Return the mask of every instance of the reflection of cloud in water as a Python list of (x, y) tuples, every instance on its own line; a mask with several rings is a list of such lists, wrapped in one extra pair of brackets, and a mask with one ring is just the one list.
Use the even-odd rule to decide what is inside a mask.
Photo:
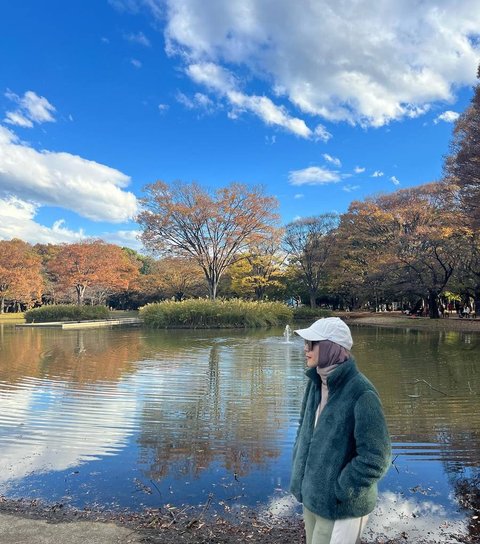
[(398, 537), (405, 532), (410, 542), (420, 538), (422, 542), (458, 543), (458, 540), (449, 535), (466, 533), (466, 525), (463, 520), (450, 518), (444, 507), (429, 500), (418, 500), (414, 498), (406, 498), (398, 493), (387, 491), (380, 494), (378, 505), (374, 512), (370, 516), (365, 537), (372, 538), (383, 536), (390, 538)]
[(40, 380), (25, 379), (18, 388), (2, 392), (2, 407), (0, 417), (0, 428), (3, 429), (0, 439), (0, 482), (8, 482), (35, 473), (64, 470), (106, 455), (114, 455), (125, 446), (134, 426), (137, 401), (134, 396), (125, 392), (125, 383), (110, 384), (90, 390), (72, 390), (63, 382), (45, 383)]
[[(447, 512), (443, 506), (428, 500), (423, 501), (411, 498), (405, 498), (401, 494), (388, 491), (380, 494), (378, 503), (376, 508), (370, 516), (363, 538), (364, 542), (374, 542), (381, 538), (392, 539), (399, 537), (404, 533), (409, 542), (436, 543), (458, 543), (459, 540), (451, 535), (464, 535), (466, 531), (466, 523), (459, 519), (449, 519)], [(301, 512), (300, 504), (290, 494), (272, 497), (260, 515), (266, 519), (277, 518), (288, 518)]]

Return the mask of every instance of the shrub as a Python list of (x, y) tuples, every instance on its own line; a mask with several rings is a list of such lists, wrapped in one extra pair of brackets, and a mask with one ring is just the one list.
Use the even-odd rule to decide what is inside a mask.
[(33, 322), (40, 323), (62, 321), (75, 321), (84, 320), (105, 319), (110, 317), (109, 311), (106, 306), (88, 306), (66, 305), (50, 305), (33, 309), (25, 312), (25, 318), (28, 324)]
[(328, 317), (332, 317), (332, 311), (325, 309), (317, 308), (313, 308), (305, 306), (301, 306), (293, 309), (293, 317), (294, 321), (307, 320), (315, 320), (321, 318)]
[(192, 299), (179, 302), (167, 301), (147, 305), (140, 309), (140, 315), (146, 325), (155, 328), (249, 328), (273, 326), (285, 324), (292, 321), (292, 310), (285, 304), (278, 302), (248, 302), (236, 299), (230, 300), (219, 300)]

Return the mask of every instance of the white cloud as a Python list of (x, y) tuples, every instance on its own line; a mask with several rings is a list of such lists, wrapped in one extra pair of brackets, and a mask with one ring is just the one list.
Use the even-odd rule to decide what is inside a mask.
[[(40, 208), (38, 204), (20, 199), (14, 196), (0, 198), (0, 216), (2, 220), (0, 224), (0, 240), (9, 240), (13, 238), (19, 238), (32, 244), (41, 243), (51, 243), (56, 244), (77, 242), (91, 237), (83, 229), (75, 230), (68, 228), (64, 219), (54, 221), (51, 226), (40, 224), (35, 218)], [(138, 238), (140, 231), (136, 230), (121, 230), (114, 232), (104, 232), (100, 234), (96, 233), (93, 237), (102, 239), (107, 242), (141, 251), (143, 247)]]
[(140, 32), (136, 33), (131, 33), (124, 36), (126, 40), (135, 43), (142, 45), (146, 47), (150, 47), (151, 43), (149, 39), (142, 33), (144, 32)]
[[(237, 90), (238, 82), (233, 74), (219, 65), (210, 62), (190, 64), (185, 71), (196, 83), (201, 84), (225, 98), (234, 109), (230, 117), (237, 118), (240, 112), (247, 111), (259, 117), (264, 123), (281, 127), (301, 137), (310, 138), (315, 134), (302, 119), (290, 116), (285, 107), (276, 105), (271, 99), (265, 96), (248, 95)], [(325, 132), (318, 132), (319, 139), (325, 139)]]
[(4, 198), (0, 198), (0, 217), (2, 217), (0, 224), (0, 239), (8, 240), (14, 238), (18, 238), (24, 240), (33, 244), (38, 243), (69, 243), (81, 240), (86, 237), (82, 229), (78, 231), (73, 231), (67, 228), (63, 220), (59, 220), (53, 223), (51, 227), (40, 224), (34, 220), (39, 206), (31, 202), (25, 201), (13, 196)]
[(326, 168), (316, 166), (312, 166), (301, 170), (289, 171), (289, 181), (293, 186), (310, 185), (321, 185), (339, 182), (342, 178), (341, 174), (337, 171), (333, 171)]
[(352, 192), (359, 189), (361, 187), (358, 185), (346, 185), (341, 188), (346, 192)]
[(188, 109), (194, 110), (192, 109), (202, 110), (203, 113), (212, 113), (217, 107), (211, 99), (206, 95), (202, 93), (197, 92), (191, 97), (188, 96), (181, 92), (177, 92), (176, 97), (177, 102), (178, 102)]
[(45, 97), (39, 96), (34, 91), (26, 91), (22, 97), (9, 90), (4, 95), (18, 105), (18, 109), (14, 111), (7, 111), (4, 121), (10, 124), (29, 128), (33, 127), (33, 123), (54, 122), (55, 120), (52, 114), (56, 111), (55, 108)]
[(159, 103), (158, 108), (161, 113), (165, 113), (169, 109), (169, 105), (167, 104), (160, 104)]
[(298, 193), (294, 195), (294, 199), (299, 199), (304, 198), (304, 194), (300, 193)]
[(165, 33), (168, 54), (176, 54), (190, 64), (209, 63), (239, 71), (247, 87), (253, 76), (262, 79), (270, 88), (271, 95), (282, 96), (304, 113), (333, 121), (342, 121), (369, 126), (381, 126), (393, 120), (423, 115), (435, 101), (453, 101), (455, 89), (474, 83), (480, 48), (479, 34), (480, 16), (477, 0), (445, 0), (438, 2), (382, 0), (379, 4), (366, 1), (339, 3), (332, 0), (299, 0), (293, 5), (290, 0), (259, 0), (254, 3), (237, 0), (226, 2), (206, 2), (199, 0), (144, 0), (143, 5), (149, 7), (155, 17), (167, 22)]
[(341, 163), (340, 159), (337, 158), (325, 153), (324, 155), (323, 153), (323, 158), (328, 162), (338, 167), (342, 166), (341, 165)]
[(321, 124), (318, 124), (315, 129), (314, 131), (314, 135), (315, 139), (320, 140), (326, 143), (327, 142), (332, 138), (332, 134), (328, 132), (326, 128)]
[(33, 122), (28, 119), (19, 111), (7, 111), (4, 120), (6, 123), (26, 128), (33, 128)]
[(138, 210), (136, 198), (132, 193), (122, 190), (130, 183), (130, 178), (121, 172), (108, 166), (67, 153), (61, 152), (38, 151), (26, 144), (19, 141), (15, 134), (5, 127), (0, 126), (0, 197), (15, 194), (19, 199), (33, 202), (39, 205), (50, 205), (72, 210), (82, 216), (95, 221), (123, 222), (134, 216)]
[(133, 66), (138, 69), (142, 67), (142, 64), (140, 60), (136, 59), (131, 59), (130, 61)]
[(120, 231), (102, 233), (99, 237), (103, 240), (109, 243), (115, 244), (122, 247), (128, 247), (137, 251), (138, 252), (144, 251), (144, 247), (139, 238), (141, 231), (135, 230), (118, 230)]
[(452, 123), (456, 121), (459, 117), (460, 114), (456, 112), (448, 110), (444, 112), (435, 118), (434, 123), (437, 124), (441, 121)]
[(248, 96), (237, 91), (228, 91), (227, 97), (232, 105), (241, 110), (245, 110), (255, 114), (263, 120), (268, 125), (274, 125), (282, 127), (298, 136), (308, 138), (312, 136), (312, 132), (302, 119), (296, 118), (290, 116), (284, 107), (275, 105), (270, 99), (264, 96)]
[(372, 177), (377, 178), (375, 177), (380, 177), (384, 176), (384, 173), (383, 172), (379, 170), (375, 170), (371, 176)]
[(202, 93), (195, 93), (194, 98), (195, 103), (204, 108), (208, 108), (213, 107), (214, 104), (212, 100), (206, 95)]
[(192, 109), (195, 108), (195, 104), (194, 100), (188, 97), (188, 96), (181, 92), (177, 92), (176, 97), (177, 102), (178, 102), (184, 106), (188, 109)]
[(400, 181), (394, 176), (392, 176), (391, 175), (390, 180), (394, 185), (399, 185), (400, 183)]
[(357, 174), (364, 173), (366, 169), (363, 167), (356, 166), (354, 169), (354, 173)]

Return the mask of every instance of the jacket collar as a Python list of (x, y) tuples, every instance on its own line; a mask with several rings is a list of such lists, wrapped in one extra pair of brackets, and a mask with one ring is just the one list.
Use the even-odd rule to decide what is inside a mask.
[[(348, 360), (338, 366), (327, 378), (327, 385), (330, 390), (333, 390), (340, 387), (359, 372), (354, 359), (351, 356)], [(317, 372), (316, 367), (310, 368), (305, 372), (306, 376), (312, 380), (317, 386), (321, 387), (321, 379)]]

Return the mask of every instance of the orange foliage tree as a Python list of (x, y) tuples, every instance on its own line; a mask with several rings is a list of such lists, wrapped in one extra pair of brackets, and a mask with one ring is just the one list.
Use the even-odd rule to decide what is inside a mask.
[(208, 285), (210, 297), (215, 300), (219, 281), (228, 267), (238, 260), (241, 255), (247, 252), (250, 245), (270, 237), (272, 227), (278, 223), (277, 207), (279, 202), (273, 197), (266, 196), (260, 187), (250, 188), (243, 184), (233, 183), (212, 193), (195, 183), (188, 184), (177, 182), (170, 185), (159, 181), (145, 187), (146, 196), (142, 201), (145, 210), (136, 219), (143, 228), (142, 240), (145, 246), (164, 255), (188, 256), (194, 259), (202, 270)]
[(28, 305), (40, 298), (43, 284), (41, 273), (41, 260), (35, 253), (29, 244), (18, 239), (14, 239), (10, 241), (0, 241), (0, 313), (4, 313), (6, 300), (10, 300), (16, 302), (22, 302)]
[(79, 243), (63, 245), (58, 253), (48, 262), (48, 269), (54, 276), (57, 283), (64, 289), (74, 288), (77, 296), (77, 305), (83, 304), (87, 288), (112, 292), (127, 289), (131, 281), (137, 277), (139, 264), (134, 262), (119, 246), (108, 244), (99, 239)]
[(174, 297), (176, 301), (180, 301), (189, 296), (201, 295), (205, 295), (205, 285), (202, 271), (196, 262), (192, 262), (192, 259), (169, 257), (157, 261), (155, 274), (158, 279), (163, 295), (168, 298)]
[(345, 247), (345, 254), (350, 258), (360, 257), (364, 265), (364, 280), (368, 282), (389, 283), (394, 293), (412, 292), (428, 300), (430, 317), (438, 318), (438, 298), (447, 284), (462, 258), (467, 232), (460, 225), (459, 213), (453, 203), (451, 189), (443, 183), (430, 183), (360, 202), (352, 203), (347, 213), (342, 218), (340, 239), (349, 241), (349, 247)]

